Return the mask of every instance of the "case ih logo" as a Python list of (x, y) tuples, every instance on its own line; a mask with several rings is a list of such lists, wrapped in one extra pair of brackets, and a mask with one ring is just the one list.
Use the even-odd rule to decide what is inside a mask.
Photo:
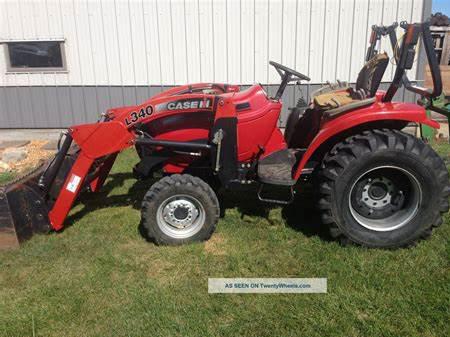
[(210, 99), (190, 99), (186, 100), (181, 100), (175, 101), (160, 105), (157, 110), (172, 110), (170, 111), (176, 110), (199, 109), (208, 109), (208, 110), (212, 108), (212, 100)]

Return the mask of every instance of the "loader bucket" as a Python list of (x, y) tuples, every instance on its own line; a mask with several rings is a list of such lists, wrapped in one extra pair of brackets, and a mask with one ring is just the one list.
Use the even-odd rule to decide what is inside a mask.
[(5, 249), (18, 247), (20, 243), (28, 239), (36, 233), (46, 233), (50, 231), (50, 225), (48, 217), (48, 210), (41, 190), (38, 185), (38, 180), (45, 168), (41, 167), (25, 177), (16, 182), (0, 188), (0, 249)]

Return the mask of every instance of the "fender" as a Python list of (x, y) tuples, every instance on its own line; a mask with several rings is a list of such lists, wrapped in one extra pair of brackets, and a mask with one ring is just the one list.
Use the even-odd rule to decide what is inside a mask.
[(433, 120), (427, 118), (426, 113), (424, 108), (415, 104), (407, 103), (383, 103), (378, 101), (369, 107), (352, 111), (324, 122), (316, 136), (308, 147), (294, 173), (294, 179), (296, 180), (300, 177), (302, 170), (315, 152), (320, 146), (333, 136), (355, 127), (366, 123), (393, 120), (410, 122), (414, 122), (427, 125), (436, 129), (440, 127), (439, 123)]

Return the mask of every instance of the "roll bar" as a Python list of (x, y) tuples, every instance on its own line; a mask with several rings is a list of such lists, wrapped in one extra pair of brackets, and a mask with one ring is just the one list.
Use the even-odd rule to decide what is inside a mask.
[[(398, 26), (398, 22), (395, 22), (389, 26), (377, 25), (372, 25), (372, 31), (369, 42), (370, 42), (366, 55), (366, 62), (373, 58), (379, 52), (376, 48), (379, 41), (384, 37), (388, 36), (393, 52), (397, 47), (397, 39), (396, 30)], [(402, 78), (402, 82), (405, 87), (410, 84), (410, 82), (405, 72)]]
[(366, 57), (365, 61), (367, 62), (371, 59), (377, 54), (378, 54), (377, 45), (381, 38), (387, 35), (389, 36), (390, 42), (394, 51), (397, 42), (396, 33), (396, 28), (398, 27), (398, 23), (394, 22), (392, 25), (388, 26), (377, 25), (373, 25), (371, 35), (369, 41), (370, 44), (367, 50)]
[[(408, 24), (404, 21), (400, 23), (400, 27), (405, 30), (404, 38), (400, 48), (400, 55), (397, 61), (397, 67), (391, 84), (383, 98), (383, 102), (390, 102), (403, 83), (406, 89), (422, 96), (429, 100), (441, 95), (442, 91), (442, 82), (440, 70), (436, 55), (434, 51), (433, 41), (431, 35), (429, 22)], [(433, 83), (433, 90), (411, 84), (406, 76), (405, 71), (411, 69), (414, 63), (415, 53), (415, 48), (421, 37), (426, 54), (428, 63), (430, 67)], [(395, 48), (396, 42), (395, 32), (389, 31), (389, 35), (392, 47)]]

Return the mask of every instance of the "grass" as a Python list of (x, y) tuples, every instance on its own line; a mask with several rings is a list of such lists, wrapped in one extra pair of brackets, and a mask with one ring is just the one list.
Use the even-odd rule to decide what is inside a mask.
[[(71, 212), (66, 230), (57, 234), (36, 236), (18, 250), (0, 253), (0, 336), (199, 336), (448, 336), (450, 311), (450, 289), (449, 258), (450, 216), (446, 216), (443, 225), (435, 231), (429, 240), (421, 242), (415, 248), (390, 251), (349, 246), (343, 247), (329, 239), (324, 228), (318, 225), (307, 195), (300, 198), (294, 206), (267, 208), (252, 196), (237, 193), (224, 196), (225, 213), (210, 241), (178, 247), (159, 247), (145, 241), (136, 229), (140, 218), (139, 203), (149, 184), (135, 181), (129, 172), (137, 159), (130, 151), (121, 154), (104, 189), (99, 195), (84, 195), (81, 201)], [(207, 290), (207, 277), (328, 277), (328, 294), (220, 294), (208, 295)], [(438, 145), (438, 151), (449, 159), (450, 146)]]
[(4, 172), (0, 173), (0, 186), (6, 184), (11, 181), (15, 178), (15, 174), (12, 172)]

